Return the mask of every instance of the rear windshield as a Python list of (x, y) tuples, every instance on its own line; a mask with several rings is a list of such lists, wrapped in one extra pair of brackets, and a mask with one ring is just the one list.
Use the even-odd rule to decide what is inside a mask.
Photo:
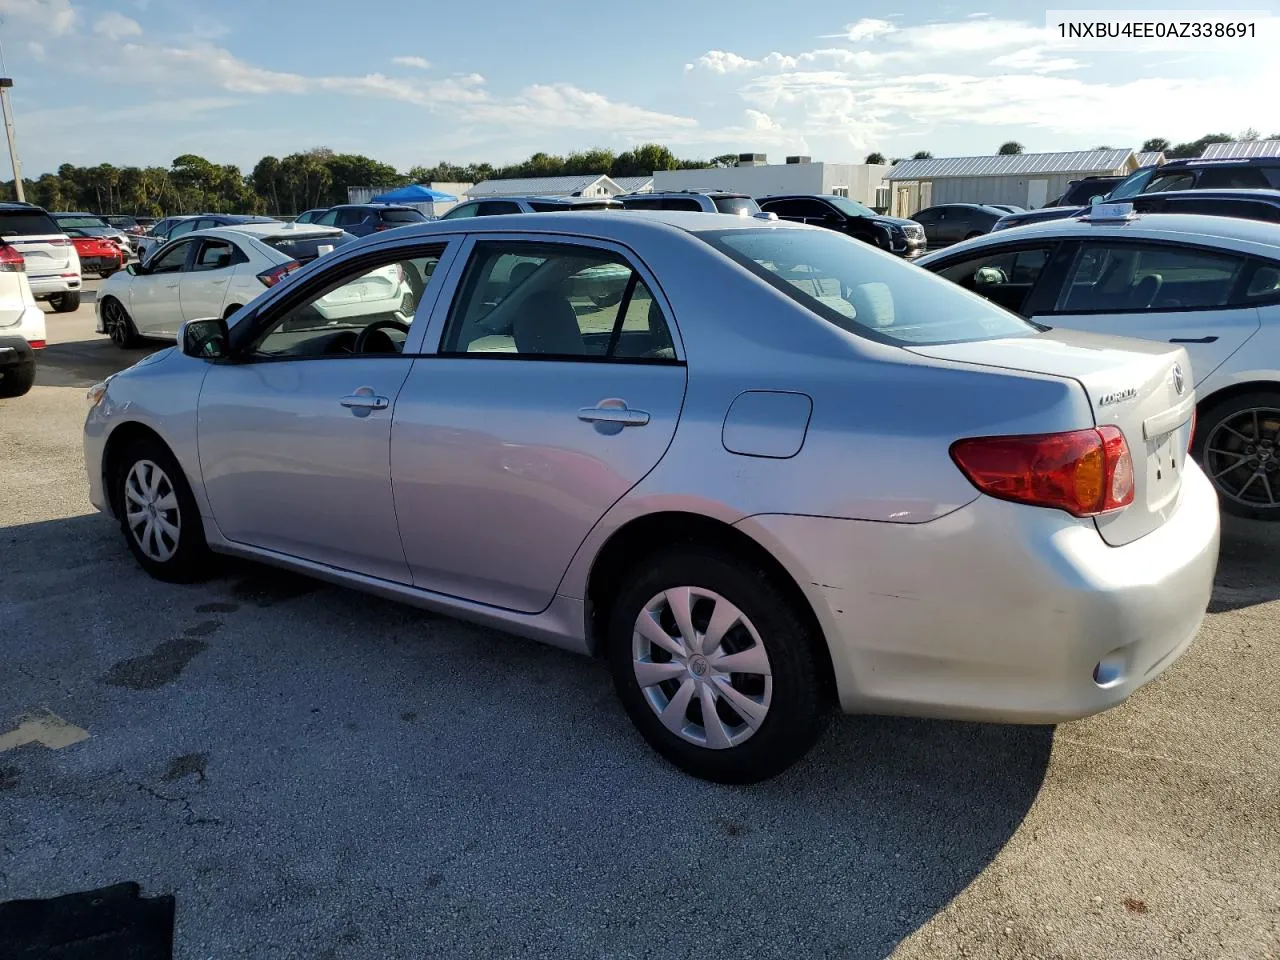
[(745, 229), (701, 232), (699, 237), (814, 313), (853, 334), (896, 345), (926, 345), (1036, 334), (1038, 328), (1012, 313), (913, 264), (879, 252), (862, 243), (836, 231), (812, 229)]
[(63, 231), (49, 215), (39, 211), (15, 211), (0, 211), (0, 236), (51, 235), (60, 235)]
[(119, 227), (132, 227), (137, 225), (137, 221), (132, 217), (120, 215), (115, 215), (104, 218), (109, 224)]
[(109, 224), (101, 218), (93, 216), (69, 216), (55, 218), (58, 224), (64, 227), (89, 228), (95, 227), (100, 228), (109, 226)]
[(749, 216), (761, 211), (760, 208), (754, 199), (745, 197), (712, 197), (715, 208), (722, 213)]
[(381, 212), (381, 219), (385, 222), (409, 223), (420, 222), (425, 222), (427, 219), (423, 214), (415, 210), (386, 210)]
[(337, 231), (327, 234), (312, 234), (300, 237), (279, 236), (262, 238), (265, 243), (301, 263), (306, 263), (322, 255), (322, 247), (336, 248), (357, 239), (356, 237), (344, 231)]

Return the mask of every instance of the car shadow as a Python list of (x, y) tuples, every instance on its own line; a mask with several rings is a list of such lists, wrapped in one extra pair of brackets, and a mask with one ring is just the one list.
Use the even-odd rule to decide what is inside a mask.
[[(58, 596), (58, 613), (41, 617), (66, 650), (92, 649), (93, 671), (36, 636), (9, 655), (32, 677), (48, 671), (92, 721), (108, 751), (128, 767), (116, 789), (91, 760), (83, 782), (51, 752), (30, 754), (14, 775), (41, 785), (25, 802), (42, 805), (49, 791), (67, 799), (55, 829), (37, 841), (69, 852), (67, 861), (25, 860), (11, 881), (57, 891), (63, 877), (38, 873), (112, 862), (98, 840), (135, 831), (148, 852), (184, 844), (182, 820), (156, 826), (144, 782), (165, 796), (181, 796), (201, 829), (199, 857), (177, 858), (130, 852), (125, 860), (154, 865), (152, 876), (93, 874), (93, 882), (129, 880), (175, 892), (191, 956), (241, 946), (204, 939), (246, 922), (273, 889), (307, 890), (296, 917), (287, 904), (280, 916), (304, 955), (320, 955), (330, 946), (317, 915), (346, 915), (348, 904), (363, 901), (358, 926), (396, 932), (397, 944), (434, 942), (444, 954), (464, 954), (477, 922), (509, 931), (529, 954), (639, 956), (673, 931), (715, 930), (718, 956), (783, 955), (879, 960), (949, 903), (992, 863), (1025, 818), (1045, 780), (1053, 729), (871, 717), (837, 718), (807, 758), (774, 780), (748, 787), (719, 786), (684, 776), (656, 756), (634, 731), (615, 699), (606, 667), (596, 661), (252, 563), (231, 561), (207, 584), (183, 587), (154, 582), (137, 568), (110, 519), (91, 516), (0, 529), (13, 577), (0, 582), (0, 604)], [(199, 776), (170, 784), (159, 750), (201, 758)], [(401, 890), (422, 902), (408, 912), (362, 897), (368, 889)], [(210, 884), (236, 888), (231, 903), (199, 900)], [(17, 831), (6, 840), (17, 854), (37, 840)], [(263, 837), (272, 837), (269, 860), (262, 860)], [(145, 727), (130, 720), (138, 708), (146, 711)]]
[(1277, 573), (1276, 559), (1280, 554), (1280, 524), (1241, 519), (1224, 514), (1222, 518), (1222, 535), (1218, 570), (1212, 599), (1208, 609), (1210, 613), (1219, 613), (1253, 606), (1280, 599), (1280, 577)]
[(50, 344), (40, 351), (37, 358), (36, 384), (42, 386), (73, 387), (86, 388), (110, 375), (128, 367), (144, 357), (173, 344), (162, 341), (148, 341), (141, 347), (125, 350), (118, 349), (106, 335), (94, 339)]

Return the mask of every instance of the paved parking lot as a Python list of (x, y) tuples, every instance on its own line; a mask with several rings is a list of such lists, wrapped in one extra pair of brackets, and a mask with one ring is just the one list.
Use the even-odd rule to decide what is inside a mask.
[(748, 789), (708, 785), (677, 774), (648, 750), (622, 714), (603, 665), (464, 624), (237, 561), (207, 585), (180, 588), (151, 581), (136, 566), (112, 523), (89, 508), (80, 449), (84, 387), (132, 360), (93, 332), (89, 297), (78, 315), (49, 315), (49, 346), (33, 393), (0, 406), (0, 899), (49, 896), (135, 879), (147, 894), (176, 894), (178, 958), (607, 957), (1057, 958), (1276, 958), (1280, 947), (1280, 532), (1229, 522), (1212, 612), (1196, 645), (1164, 677), (1112, 712), (1053, 730), (856, 717), (837, 721), (809, 759), (776, 781)]

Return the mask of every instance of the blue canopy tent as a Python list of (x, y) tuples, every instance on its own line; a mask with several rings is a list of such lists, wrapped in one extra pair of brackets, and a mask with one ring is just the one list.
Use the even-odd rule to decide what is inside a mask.
[(443, 192), (434, 190), (421, 184), (414, 184), (372, 197), (371, 202), (383, 204), (423, 204), (439, 202), (455, 202), (457, 197)]

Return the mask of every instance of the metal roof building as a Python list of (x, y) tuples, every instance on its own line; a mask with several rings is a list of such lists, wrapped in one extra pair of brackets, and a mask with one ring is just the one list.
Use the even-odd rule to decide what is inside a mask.
[(961, 157), (902, 161), (885, 175), (891, 186), (891, 214), (907, 217), (925, 207), (946, 203), (989, 203), (1012, 204), (1032, 209), (1041, 207), (1064, 192), (1071, 181), (1093, 175), (1127, 175), (1138, 167), (1137, 158), (1131, 148), (1071, 152)]
[(652, 192), (654, 188), (654, 176), (621, 177), (611, 178), (621, 189), (623, 193), (643, 193)]
[(1155, 151), (1157, 152), (1140, 152), (1136, 154), (1136, 160), (1138, 167), (1143, 167), (1153, 165), (1160, 165), (1167, 161), (1164, 152)]
[(605, 174), (528, 178), (494, 179), (483, 181), (472, 186), (467, 192), (468, 199), (506, 196), (611, 197), (623, 192), (619, 184)]
[(1224, 143), (1215, 143), (1207, 145), (1201, 155), (1201, 159), (1217, 159), (1251, 157), (1275, 157), (1280, 156), (1280, 139), (1271, 139), (1252, 141), (1239, 141)]

